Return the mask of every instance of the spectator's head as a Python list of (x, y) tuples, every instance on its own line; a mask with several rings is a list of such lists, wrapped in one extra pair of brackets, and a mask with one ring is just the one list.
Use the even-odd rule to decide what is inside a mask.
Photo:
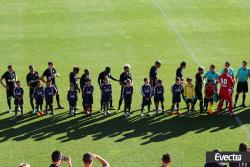
[(90, 153), (86, 153), (84, 154), (82, 159), (85, 166), (91, 166), (93, 162), (94, 157), (93, 154)]
[(230, 67), (230, 63), (229, 62), (225, 62), (225, 68), (229, 68)]
[(205, 73), (204, 72), (204, 67), (200, 66), (199, 68), (198, 66), (198, 72), (201, 74)]
[(184, 60), (182, 63), (181, 61), (180, 67), (183, 69), (187, 68), (186, 67), (186, 62)]
[(26, 163), (21, 163), (17, 166), (20, 167), (30, 167), (30, 164)]
[(147, 85), (149, 84), (149, 82), (148, 78), (144, 78), (144, 84)]
[(54, 151), (51, 156), (52, 162), (54, 164), (60, 164), (61, 162), (62, 157), (62, 153), (59, 151)]
[(16, 81), (16, 86), (19, 87), (20, 87), (20, 81), (18, 81), (20, 80)]
[(48, 64), (48, 68), (51, 68), (49, 69), (53, 68), (53, 64), (54, 66), (53, 62), (49, 61)]
[(249, 148), (248, 144), (244, 143), (240, 143), (239, 147), (239, 151), (242, 152), (247, 152), (248, 150), (248, 146)]
[(242, 66), (245, 68), (247, 66), (247, 62), (245, 60), (242, 62)]
[(53, 81), (49, 79), (48, 81), (47, 79), (47, 86), (51, 86), (52, 82)]
[(78, 66), (74, 66), (73, 68), (73, 72), (77, 74), (79, 73), (80, 69)]
[(191, 78), (187, 78), (187, 83), (191, 84), (192, 83), (192, 79)]
[(8, 69), (9, 72), (13, 72), (14, 70), (13, 66), (12, 65), (8, 65), (7, 69)]
[(168, 167), (169, 166), (171, 162), (171, 158), (170, 154), (167, 153), (163, 155), (162, 158), (162, 166), (160, 167)]
[(131, 86), (132, 81), (129, 79), (127, 79), (126, 82), (127, 85), (130, 86)]
[(70, 90), (75, 90), (75, 85), (72, 83), (70, 83)]
[(106, 67), (105, 70), (106, 73), (110, 73), (111, 72), (111, 68), (110, 67)]
[(108, 82), (109, 84), (109, 78), (106, 76), (105, 76), (103, 81), (107, 84)]
[(125, 64), (124, 66), (124, 70), (125, 72), (129, 72), (131, 67), (129, 64)]
[(215, 66), (216, 65), (212, 64), (210, 66), (210, 71), (213, 72), (215, 71)]
[(89, 75), (89, 70), (88, 69), (84, 69), (84, 73), (85, 75)]
[(180, 84), (181, 82), (181, 81), (180, 77), (176, 77), (175, 82), (176, 80), (176, 84)]
[(34, 68), (33, 65), (29, 65), (29, 70), (31, 73), (34, 72)]
[(162, 80), (158, 79), (157, 82), (157, 86), (162, 86)]
[(155, 60), (155, 66), (156, 68), (160, 68), (161, 64), (161, 61), (157, 60), (156, 62)]

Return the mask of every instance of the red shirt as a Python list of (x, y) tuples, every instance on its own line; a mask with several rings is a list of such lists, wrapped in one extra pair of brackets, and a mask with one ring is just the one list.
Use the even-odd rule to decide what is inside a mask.
[(205, 93), (207, 98), (212, 98), (214, 93), (214, 87), (212, 84), (211, 86), (207, 85), (205, 88)]
[(217, 81), (217, 83), (220, 83), (220, 93), (222, 94), (226, 94), (230, 93), (232, 89), (234, 84), (234, 79), (227, 73), (223, 73), (225, 74), (220, 75)]

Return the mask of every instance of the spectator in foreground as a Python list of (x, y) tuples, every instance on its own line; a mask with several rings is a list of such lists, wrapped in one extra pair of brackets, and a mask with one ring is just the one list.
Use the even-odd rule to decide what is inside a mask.
[(170, 154), (167, 153), (163, 155), (162, 158), (162, 163), (161, 167), (169, 167), (171, 162), (171, 158)]
[(21, 163), (17, 166), (20, 167), (30, 167), (30, 164), (26, 163)]
[[(232, 167), (250, 167), (250, 163), (247, 163), (241, 162), (239, 163), (230, 163), (229, 166)], [(240, 143), (239, 148), (239, 152), (248, 152), (249, 148), (248, 144), (244, 143)]]
[[(204, 167), (226, 167), (228, 166), (224, 163), (218, 163), (214, 162), (216, 163), (210, 163), (212, 162), (208, 163), (210, 162), (206, 163)], [(212, 151), (215, 153), (221, 152), (221, 150), (220, 149), (216, 149)]]
[(94, 159), (97, 159), (102, 165), (102, 167), (110, 167), (109, 163), (104, 159), (100, 156), (95, 154), (89, 153), (85, 153), (83, 156), (83, 160), (82, 158), (84, 165), (84, 167), (92, 167)]
[(66, 162), (68, 163), (68, 167), (72, 167), (72, 162), (70, 157), (63, 156), (61, 152), (59, 151), (54, 151), (51, 156), (52, 161), (52, 165), (51, 163), (50, 167), (58, 167), (60, 166), (62, 162)]

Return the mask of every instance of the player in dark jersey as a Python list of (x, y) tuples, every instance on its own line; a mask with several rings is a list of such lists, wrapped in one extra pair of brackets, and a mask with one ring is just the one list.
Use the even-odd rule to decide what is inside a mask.
[(48, 108), (49, 108), (52, 114), (53, 115), (54, 115), (53, 102), (53, 97), (56, 96), (57, 92), (57, 90), (55, 86), (53, 85), (52, 84), (52, 80), (48, 80), (47, 83), (47, 85), (45, 89), (45, 94), (46, 108), (45, 106), (46, 111), (46, 115), (48, 115)]
[(79, 91), (80, 93), (80, 89), (78, 85), (78, 81), (79, 77), (78, 79), (77, 75), (79, 72), (80, 68), (76, 66), (72, 68), (74, 69), (72, 70), (74, 71), (70, 72), (69, 77), (70, 85), (73, 84), (74, 85), (74, 89)]
[(202, 75), (204, 72), (204, 67), (201, 67), (201, 65), (198, 69), (198, 71), (195, 76), (196, 81), (195, 84), (195, 92), (194, 107), (197, 102), (199, 99), (200, 104), (199, 105), (200, 109), (200, 113), (203, 113), (204, 112), (203, 109), (204, 111), (203, 106), (203, 96), (202, 92), (203, 82)]
[[(56, 77), (60, 77), (59, 73), (58, 73), (54, 67), (54, 66), (53, 62), (48, 62), (48, 67), (43, 73), (41, 77), (41, 81), (44, 81), (42, 82), (47, 83), (48, 80), (51, 80), (52, 85), (56, 88), (57, 92), (56, 93), (56, 99), (58, 107), (58, 109), (62, 109), (65, 107), (61, 106), (60, 102), (60, 98), (58, 90), (56, 83)], [(44, 79), (46, 76), (47, 81)]]
[(118, 111), (120, 111), (120, 108), (122, 104), (123, 98), (123, 90), (126, 85), (126, 82), (129, 78), (131, 81), (131, 85), (133, 85), (132, 74), (131, 76), (130, 70), (131, 66), (129, 64), (125, 64), (124, 67), (124, 71), (125, 72), (121, 73), (119, 81), (120, 81), (121, 89), (119, 103), (118, 107)]
[[(0, 80), (1, 85), (5, 88), (6, 88), (6, 93), (7, 101), (9, 109), (7, 110), (11, 113), (12, 112), (11, 105), (11, 100), (14, 96), (14, 90), (17, 79), (17, 78), (16, 74), (12, 65), (10, 65), (9, 64), (8, 69), (2, 76)], [(5, 80), (5, 84), (4, 85), (3, 80)]]
[(157, 80), (157, 84), (154, 88), (154, 101), (156, 109), (156, 113), (158, 114), (159, 110), (159, 104), (161, 104), (161, 111), (163, 115), (164, 111), (164, 88), (162, 84), (162, 80)]
[(20, 108), (21, 114), (22, 116), (23, 114), (23, 96), (24, 92), (22, 87), (20, 85), (20, 81), (16, 81), (16, 87), (14, 89), (14, 96), (15, 112), (15, 117), (17, 116), (18, 108)]
[[(111, 69), (110, 67), (106, 67), (105, 70), (100, 73), (98, 77), (98, 82), (100, 89), (101, 87), (101, 86), (104, 82), (104, 78), (107, 77), (110, 79), (111, 79), (115, 81), (120, 81), (116, 79), (111, 75)], [(113, 106), (113, 102), (112, 97), (111, 95), (110, 105), (110, 109), (111, 109), (115, 108)], [(99, 110), (102, 110), (103, 99), (101, 97), (101, 109)]]
[(131, 85), (131, 81), (129, 78), (126, 82), (127, 84), (124, 88), (123, 92), (124, 104), (124, 111), (126, 119), (127, 117), (131, 117), (132, 116), (131, 109), (132, 98), (133, 92), (133, 86)]
[(42, 112), (43, 108), (43, 101), (45, 94), (44, 88), (41, 84), (41, 82), (39, 79), (37, 82), (37, 86), (35, 88), (34, 93), (34, 97), (36, 101), (36, 112), (38, 116), (43, 115), (44, 115), (43, 110)]
[(144, 107), (147, 106), (148, 108), (148, 114), (150, 117), (150, 109), (151, 103), (152, 91), (151, 84), (150, 86), (148, 78), (144, 78), (144, 84), (142, 85), (141, 92), (143, 97), (142, 101), (141, 112), (141, 116), (144, 116), (143, 110), (144, 112)]
[(158, 69), (161, 67), (161, 62), (160, 61), (156, 61), (155, 63), (151, 68), (149, 73), (150, 83), (151, 87), (154, 88), (156, 86), (157, 80)]
[(101, 86), (102, 98), (101, 96), (103, 104), (101, 105), (104, 107), (102, 107), (104, 111), (104, 115), (108, 115), (110, 114), (109, 109), (110, 104), (109, 106), (109, 104), (111, 100), (112, 94), (112, 86), (109, 82), (109, 78), (107, 77), (104, 78), (104, 82)]
[(26, 80), (28, 87), (29, 85), (29, 90), (30, 104), (32, 109), (32, 113), (35, 114), (35, 112), (36, 114), (33, 100), (34, 98), (34, 92), (35, 88), (37, 85), (38, 80), (40, 80), (40, 78), (38, 74), (39, 73), (35, 71), (33, 65), (29, 65), (29, 72), (26, 76)]
[(176, 71), (176, 79), (178, 76), (181, 80), (182, 82), (184, 79), (183, 74), (183, 70), (186, 68), (186, 62), (182, 61), (184, 62), (181, 62), (180, 66)]
[(67, 95), (67, 99), (69, 103), (69, 115), (71, 116), (75, 116), (76, 114), (75, 109), (76, 111), (76, 106), (78, 98), (77, 93), (76, 87), (75, 87), (76, 85), (72, 83), (70, 85), (70, 90), (69, 90)]
[(85, 81), (87, 82), (86, 83), (82, 91), (83, 97), (83, 105), (84, 111), (86, 114), (86, 116), (92, 116), (92, 112), (93, 98), (93, 94), (94, 88), (91, 84), (91, 80), (89, 79)]
[(84, 72), (80, 79), (80, 87), (82, 91), (84, 87), (89, 80), (90, 78), (90, 73), (88, 69), (84, 69)]
[[(173, 97), (172, 96), (172, 101), (171, 114), (180, 114), (179, 111), (179, 104), (181, 101), (181, 94), (183, 94), (183, 87), (181, 83), (181, 79), (178, 77), (177, 76), (175, 84), (171, 86), (171, 90)], [(175, 110), (175, 104), (176, 106), (176, 112), (174, 112)]]

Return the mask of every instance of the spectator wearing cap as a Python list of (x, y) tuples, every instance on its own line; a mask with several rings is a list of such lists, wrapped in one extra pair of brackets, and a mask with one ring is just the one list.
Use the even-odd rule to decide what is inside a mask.
[[(62, 109), (64, 108), (60, 103), (60, 98), (58, 88), (56, 84), (56, 77), (60, 77), (59, 73), (58, 73), (54, 67), (54, 63), (52, 62), (48, 62), (48, 67), (43, 73), (41, 77), (41, 81), (44, 81), (42, 82), (47, 83), (49, 79), (50, 80), (52, 81), (52, 85), (56, 87), (57, 90), (56, 95), (56, 99), (58, 107), (58, 109)], [(47, 80), (43, 79), (46, 77)]]
[(122, 104), (123, 98), (123, 92), (124, 88), (126, 85), (127, 80), (130, 79), (131, 81), (131, 86), (133, 82), (131, 73), (130, 72), (131, 66), (129, 64), (125, 64), (124, 67), (124, 71), (121, 73), (119, 81), (120, 81), (121, 89), (119, 102), (118, 106), (118, 110), (119, 112)]
[(162, 158), (162, 163), (161, 167), (170, 167), (171, 159), (171, 158), (170, 154), (167, 153), (163, 155)]
[[(230, 163), (229, 166), (232, 167), (250, 167), (250, 163), (247, 163), (241, 162), (239, 163)], [(240, 143), (239, 148), (239, 152), (250, 152), (248, 151), (249, 149), (249, 148), (248, 144), (244, 143)]]
[(30, 167), (30, 164), (26, 163), (21, 163), (17, 166), (20, 167)]
[(100, 156), (96, 154), (89, 153), (85, 153), (83, 156), (83, 159), (82, 157), (84, 167), (92, 167), (93, 165), (94, 160), (96, 159), (97, 160), (101, 163), (102, 167), (110, 167), (109, 163), (103, 158)]
[[(105, 70), (100, 73), (98, 77), (98, 82), (100, 89), (101, 87), (101, 85), (105, 83), (104, 82), (105, 77), (107, 77), (112, 80), (114, 81), (118, 81), (119, 83), (119, 80), (113, 77), (111, 73), (111, 69), (110, 67), (106, 67)], [(112, 97), (111, 95), (110, 106), (109, 108), (111, 109), (115, 108), (113, 106), (113, 102)], [(101, 97), (101, 109), (99, 110), (102, 110), (103, 99)]]
[(62, 162), (66, 162), (68, 165), (68, 167), (72, 167), (72, 162), (70, 157), (63, 156), (61, 152), (57, 150), (53, 152), (51, 156), (52, 164), (51, 163), (50, 167), (60, 167), (60, 166)]
[(242, 67), (241, 67), (238, 69), (236, 77), (237, 87), (235, 99), (234, 108), (236, 108), (238, 99), (239, 98), (239, 94), (242, 93), (243, 93), (242, 107), (246, 107), (245, 101), (246, 97), (246, 93), (248, 92), (248, 79), (250, 76), (250, 70), (247, 66), (247, 62), (245, 61), (242, 62)]
[(184, 60), (183, 62), (181, 62), (180, 66), (177, 68), (176, 73), (176, 79), (178, 76), (181, 80), (182, 82), (184, 79), (183, 70), (185, 69), (187, 64), (186, 63)]
[(200, 113), (201, 113), (205, 112), (203, 110), (203, 92), (202, 94), (203, 81), (202, 76), (204, 72), (204, 67), (200, 66), (198, 69), (198, 71), (195, 76), (195, 93), (194, 106), (194, 108), (196, 103), (199, 99), (200, 104), (199, 105), (200, 109)]
[(153, 90), (155, 86), (156, 86), (157, 80), (158, 69), (161, 67), (161, 63), (158, 59), (156, 62), (155, 60), (155, 64), (151, 67), (149, 74), (150, 84), (152, 88)]

